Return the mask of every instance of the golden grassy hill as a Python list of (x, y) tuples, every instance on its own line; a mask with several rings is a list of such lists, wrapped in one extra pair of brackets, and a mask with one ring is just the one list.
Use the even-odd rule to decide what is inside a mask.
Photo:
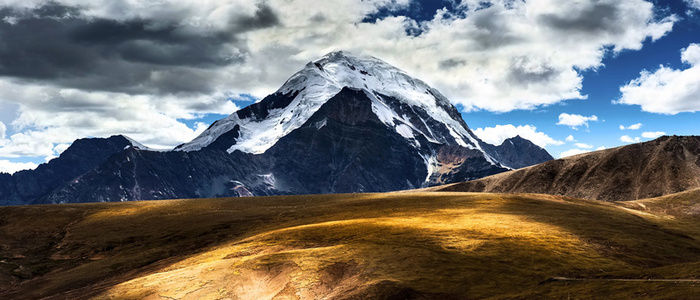
[[(617, 299), (641, 298), (691, 299), (700, 295), (700, 281), (656, 281), (660, 279), (700, 279), (700, 223), (615, 204), (554, 196), (427, 192), (409, 193), (298, 196), (10, 207), (0, 209), (0, 299), (426, 299), (536, 298), (587, 299), (596, 298)], [(552, 280), (556, 277), (590, 280), (584, 281)], [(618, 279), (645, 279), (640, 281), (622, 281)]]
[(635, 201), (621, 202), (619, 204), (625, 207), (641, 211), (652, 213), (661, 216), (665, 216), (688, 220), (692, 222), (695, 219), (700, 218), (700, 189), (696, 189), (692, 190), (659, 197)]
[(476, 180), (433, 188), (444, 191), (507, 193), (538, 193), (608, 201), (623, 201), (645, 199), (700, 188), (700, 136), (664, 136), (652, 141), (578, 155), (550, 161), (530, 167), (494, 175)]

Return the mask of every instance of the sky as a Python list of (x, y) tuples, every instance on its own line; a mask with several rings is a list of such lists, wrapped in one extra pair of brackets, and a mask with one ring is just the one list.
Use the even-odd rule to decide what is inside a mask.
[(497, 144), (518, 134), (543, 147), (556, 158), (650, 140), (662, 135), (700, 135), (700, 0), (597, 0), (583, 1), (529, 0), (151, 0), (0, 0), (0, 173), (31, 169), (60, 155), (75, 139), (123, 134), (153, 148), (167, 149), (193, 139), (213, 122), (276, 91), (292, 75), (309, 62), (337, 49), (380, 58), (437, 88), (458, 107), (470, 128), (486, 142)]

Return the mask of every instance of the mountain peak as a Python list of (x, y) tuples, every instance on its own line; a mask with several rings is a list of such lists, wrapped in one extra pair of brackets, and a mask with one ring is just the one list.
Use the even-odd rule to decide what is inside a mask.
[[(400, 100), (411, 100), (415, 102), (434, 101), (449, 102), (443, 95), (436, 97), (430, 93), (440, 94), (424, 82), (409, 75), (405, 72), (377, 58), (369, 56), (360, 56), (344, 51), (336, 51), (327, 54), (316, 60), (310, 62), (300, 71), (292, 76), (277, 92), (285, 94), (295, 91), (302, 91), (302, 97), (309, 98), (319, 98), (327, 99), (336, 94), (344, 87), (367, 90), (373, 92), (395, 97), (399, 95)], [(412, 95), (406, 95), (407, 91)]]
[[(301, 70), (290, 77), (285, 84), (272, 95), (217, 122), (193, 141), (175, 148), (180, 151), (196, 151), (213, 144), (218, 146), (227, 145), (229, 154), (235, 150), (255, 154), (264, 153), (280, 139), (301, 126), (325, 103), (344, 88), (363, 90), (372, 102), (373, 109), (381, 121), (410, 140), (417, 136), (424, 136), (428, 141), (438, 144), (452, 144), (467, 148), (481, 150), (480, 142), (463, 121), (458, 111), (444, 95), (424, 82), (409, 75), (405, 72), (375, 57), (355, 55), (345, 51), (335, 51), (309, 63)], [(436, 130), (424, 128), (429, 123), (444, 129), (445, 134), (435, 134)], [(414, 114), (419, 111), (421, 116), (411, 119), (406, 119), (407, 108)]]
[(345, 61), (360, 60), (361, 58), (354, 54), (350, 52), (342, 50), (340, 50), (336, 51), (330, 52), (313, 62), (321, 62), (326, 61), (330, 62)]

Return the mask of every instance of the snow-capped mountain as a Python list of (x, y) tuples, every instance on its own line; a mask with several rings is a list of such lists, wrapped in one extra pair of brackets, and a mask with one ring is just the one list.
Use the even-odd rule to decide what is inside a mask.
[(475, 179), (552, 159), (545, 150), (522, 138), (514, 138), (498, 146), (485, 143), (473, 134), (457, 110), (441, 93), (420, 80), (374, 57), (358, 57), (345, 52), (334, 52), (306, 65), (273, 94), (216, 122), (191, 142), (178, 146), (172, 151), (154, 151), (127, 138), (122, 138), (126, 145), (104, 158), (102, 163), (54, 185), (37, 197), (25, 201), (29, 203), (51, 203), (140, 200), (288, 194), (344, 193), (349, 192), (386, 192)]
[[(435, 143), (457, 144), (464, 147), (480, 149), (479, 141), (464, 123), (450, 103), (442, 94), (425, 83), (374, 57), (359, 57), (341, 51), (330, 53), (318, 60), (308, 63), (304, 69), (295, 74), (271, 97), (264, 100), (275, 100), (277, 105), (268, 105), (265, 112), (249, 114), (243, 110), (215, 123), (206, 131), (189, 143), (180, 146), (175, 150), (184, 151), (196, 151), (213, 143), (217, 138), (239, 126), (239, 137), (231, 139), (231, 146), (226, 151), (231, 152), (237, 150), (254, 154), (262, 154), (271, 147), (282, 137), (303, 125), (324, 103), (337, 94), (345, 87), (365, 91), (372, 101), (372, 109), (381, 121), (408, 139), (414, 139), (418, 134)], [(444, 136), (431, 132), (424, 119), (410, 120), (383, 100), (386, 96), (398, 99), (402, 103), (426, 112), (424, 117), (440, 123), (449, 130), (449, 136)], [(290, 103), (283, 103), (277, 98), (282, 98)], [(425, 125), (413, 124), (417, 121)]]
[(483, 143), (475, 136), (464, 122), (455, 107), (436, 89), (379, 59), (372, 57), (360, 57), (340, 51), (330, 53), (319, 59), (309, 63), (300, 71), (295, 74), (276, 92), (255, 105), (251, 106), (215, 123), (206, 131), (189, 143), (177, 147), (175, 151), (198, 151), (217, 142), (219, 147), (224, 147), (230, 153), (236, 150), (253, 154), (263, 154), (282, 138), (306, 123), (319, 108), (344, 88), (363, 91), (371, 101), (372, 111), (386, 126), (402, 136), (421, 152), (429, 169), (436, 170), (435, 153), (430, 153), (428, 145), (421, 144), (420, 139), (436, 145), (447, 145), (458, 146), (479, 151), (488, 162), (495, 166), (501, 166), (489, 153), (482, 148)]

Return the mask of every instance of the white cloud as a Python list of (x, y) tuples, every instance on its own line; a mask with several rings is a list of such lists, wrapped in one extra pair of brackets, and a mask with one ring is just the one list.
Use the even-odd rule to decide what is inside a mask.
[(598, 121), (598, 117), (594, 115), (590, 116), (584, 116), (580, 115), (563, 113), (559, 115), (559, 121), (556, 125), (562, 125), (569, 126), (574, 129), (578, 129), (578, 127), (583, 126), (589, 127), (589, 122)]
[[(641, 49), (645, 39), (657, 40), (672, 30), (676, 17), (655, 15), (654, 3), (641, 0), (561, 1), (551, 0), (509, 1), (463, 1), (465, 11), (457, 13), (438, 12), (432, 20), (420, 23), (405, 17), (390, 17), (371, 23), (361, 22), (369, 15), (383, 8), (395, 9), (409, 4), (410, 0), (295, 0), (269, 0), (265, 2), (282, 24), (237, 33), (233, 42), (221, 44), (221, 51), (242, 59), (236, 63), (193, 72), (202, 76), (192, 82), (206, 82), (211, 91), (192, 94), (155, 94), (146, 89), (139, 93), (91, 91), (57, 87), (40, 81), (24, 82), (8, 79), (0, 79), (0, 100), (19, 105), (19, 116), (11, 125), (19, 129), (0, 150), (0, 157), (35, 156), (51, 157), (57, 155), (54, 147), (82, 137), (126, 134), (150, 147), (170, 147), (193, 138), (203, 126), (188, 128), (180, 119), (194, 119), (205, 113), (231, 113), (238, 108), (229, 99), (241, 94), (250, 94), (259, 98), (276, 91), (295, 70), (330, 51), (343, 49), (362, 55), (374, 55), (428, 82), (467, 110), (485, 110), (501, 112), (551, 105), (569, 99), (582, 99), (582, 72), (603, 66), (602, 60), (607, 53)], [(261, 2), (245, 0), (94, 0), (55, 0), (54, 3), (83, 7), (85, 16), (118, 20), (147, 20), (152, 27), (173, 25), (177, 31), (192, 36), (205, 36), (228, 27), (230, 23), (255, 15)], [(31, 8), (47, 2), (43, 0), (4, 0), (6, 6)], [(559, 142), (543, 134), (526, 137), (539, 145), (555, 145)], [(153, 71), (150, 79), (155, 81), (172, 75)], [(407, 34), (407, 27), (422, 32), (416, 36)]]
[(580, 149), (571, 149), (566, 151), (565, 151), (560, 154), (560, 158), (562, 158), (576, 155), (590, 152), (590, 150)]
[(639, 77), (619, 88), (622, 94), (621, 98), (615, 101), (616, 104), (639, 105), (643, 111), (671, 115), (683, 112), (691, 112), (700, 111), (700, 65), (700, 44), (692, 44), (682, 50), (681, 57), (683, 62), (690, 66), (685, 69), (675, 69), (661, 65), (654, 73), (646, 70), (641, 72)]
[(0, 79), (0, 91), (20, 103), (20, 114), (11, 124), (21, 131), (8, 137), (0, 148), (0, 157), (12, 157), (37, 156), (44, 157), (48, 160), (58, 155), (61, 148), (54, 148), (59, 144), (70, 144), (76, 139), (86, 137), (106, 137), (117, 134), (125, 134), (148, 146), (156, 148), (169, 148), (191, 140), (208, 127), (205, 123), (198, 122), (193, 130), (179, 120), (197, 118), (197, 112), (187, 108), (189, 105), (202, 106), (199, 113), (231, 112), (237, 110), (237, 106), (222, 95), (215, 99), (210, 96), (203, 96), (186, 99), (164, 96), (158, 98), (146, 95), (131, 95), (120, 93), (92, 92), (29, 84), (19, 85)]
[(643, 138), (652, 139), (653, 139), (666, 135), (666, 133), (661, 131), (656, 131), (658, 132), (643, 132), (642, 135)]
[(641, 123), (637, 123), (626, 127), (624, 125), (620, 125), (620, 130), (638, 130), (644, 125)]
[(37, 165), (33, 163), (16, 163), (6, 160), (0, 160), (0, 173), (8, 173), (12, 174), (18, 171), (25, 170), (36, 169)]
[(574, 142), (576, 141), (574, 137), (572, 136), (574, 135), (570, 135), (564, 140), (567, 142)]
[[(581, 143), (577, 143), (575, 144), (577, 148), (568, 150), (563, 152), (560, 154), (560, 158), (586, 153), (593, 151), (594, 146), (589, 144)], [(602, 146), (597, 148), (594, 150), (597, 151), (608, 149), (606, 147)]]
[(193, 136), (197, 136), (204, 132), (208, 127), (209, 125), (205, 124), (207, 123), (200, 122), (196, 122), (195, 125)]
[(486, 142), (495, 145), (501, 145), (505, 140), (519, 135), (521, 137), (529, 140), (535, 144), (543, 148), (549, 145), (562, 145), (564, 142), (553, 139), (543, 132), (538, 132), (536, 126), (528, 125), (515, 126), (511, 124), (505, 125), (497, 125), (494, 127), (478, 128), (473, 131), (479, 138)]
[(56, 145), (53, 149), (53, 154), (44, 157), (45, 162), (48, 162), (53, 159), (56, 158), (68, 148), (71, 144), (65, 143), (64, 144), (60, 144)]
[(0, 122), (0, 145), (2, 145), (1, 142), (1, 140), (5, 139), (6, 135), (6, 127), (4, 123)]
[(700, 0), (684, 0), (684, 2), (686, 2), (690, 9), (700, 10)]
[[(419, 23), (405, 17), (390, 17), (371, 23), (361, 23), (367, 16), (382, 8), (394, 9), (408, 5), (410, 0), (324, 0), (271, 0), (265, 2), (277, 16), (282, 25), (253, 30), (237, 37), (235, 47), (246, 60), (239, 64), (222, 68), (212, 75), (220, 89), (263, 96), (275, 90), (290, 76), (289, 72), (330, 51), (341, 49), (380, 57), (431, 83), (455, 102), (463, 105), (467, 110), (482, 109), (500, 112), (554, 104), (568, 99), (586, 99), (581, 93), (582, 71), (599, 68), (606, 53), (640, 49), (646, 39), (656, 40), (670, 31), (676, 20), (674, 16), (662, 18), (654, 13), (654, 3), (641, 0), (561, 1), (551, 0), (505, 1), (462, 1), (464, 11), (459, 13), (438, 12), (432, 20)], [(246, 0), (181, 0), (177, 1), (117, 0), (106, 1), (55, 0), (59, 3), (84, 7), (86, 16), (125, 20), (135, 19), (158, 20), (164, 24), (175, 22), (183, 32), (193, 33), (226, 28), (230, 21), (254, 15), (259, 2)], [(44, 0), (7, 0), (7, 5), (31, 7)], [(414, 36), (405, 33), (408, 27), (420, 30), (422, 34)]]
[(640, 138), (638, 137), (633, 138), (628, 135), (624, 135), (620, 137), (620, 141), (627, 143), (636, 143), (640, 142)]

